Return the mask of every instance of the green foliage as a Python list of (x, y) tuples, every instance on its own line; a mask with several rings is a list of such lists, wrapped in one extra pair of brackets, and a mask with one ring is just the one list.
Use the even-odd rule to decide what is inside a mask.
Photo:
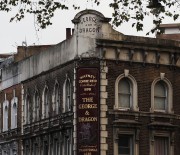
[(51, 20), (54, 15), (54, 12), (58, 9), (65, 10), (63, 9), (68, 9), (68, 6), (65, 5), (60, 2), (55, 1), (51, 0), (40, 0), (36, 1), (26, 0), (1, 0), (0, 3), (0, 11), (6, 11), (8, 12), (12, 10), (14, 6), (15, 7), (18, 7), (19, 9), (16, 15), (10, 19), (10, 22), (14, 21), (19, 21), (23, 19), (27, 13), (32, 14), (34, 14), (36, 17), (36, 21), (40, 28), (45, 29), (47, 26), (52, 25)]
[[(152, 0), (108, 0), (108, 4), (112, 9), (113, 7), (113, 13), (112, 15), (113, 19), (112, 23), (116, 26), (120, 26), (123, 22), (133, 21), (132, 27), (136, 28), (137, 31), (142, 31), (145, 23), (143, 22), (144, 20), (147, 16), (151, 16), (153, 17), (153, 21), (152, 21), (155, 27), (151, 30), (151, 33), (157, 32), (160, 33), (164, 31), (160, 29), (160, 25), (165, 17), (169, 17), (173, 19), (173, 20), (177, 20), (179, 19), (180, 9), (179, 11), (180, 1), (178, 0), (154, 0), (161, 4), (161, 6), (156, 8), (148, 8), (149, 2)], [(15, 21), (19, 21), (23, 19), (27, 13), (32, 14), (34, 14), (36, 18), (36, 21), (40, 28), (44, 29), (48, 26), (52, 24), (51, 20), (54, 15), (55, 11), (59, 9), (63, 10), (67, 10), (71, 6), (69, 6), (65, 3), (67, 0), (60, 1), (54, 0), (34, 0), (36, 1), (28, 0), (0, 0), (0, 11), (10, 12), (13, 8), (19, 8), (17, 13), (10, 19), (11, 22), (15, 20)], [(86, 0), (88, 4), (88, 2), (94, 3), (98, 5), (102, 2), (99, 0)], [(72, 6), (76, 11), (76, 9), (80, 9), (80, 7), (73, 4)], [(149, 34), (150, 32), (146, 33)]]
[(135, 27), (137, 31), (142, 31), (143, 29), (143, 24), (147, 24), (145, 23), (143, 23), (144, 18), (148, 16), (150, 16), (154, 19), (152, 21), (154, 25), (154, 27), (151, 31), (147, 33), (147, 35), (150, 33), (155, 33), (155, 32), (159, 33), (163, 33), (163, 29), (160, 28), (160, 25), (165, 17), (169, 17), (173, 19), (173, 20), (177, 20), (179, 17), (180, 10), (179, 9), (180, 4), (179, 0), (154, 0), (160, 3), (161, 5), (160, 7), (148, 8), (149, 3), (150, 5), (150, 0), (112, 0), (114, 1), (110, 3), (109, 6), (113, 8), (114, 11), (113, 16), (113, 24), (117, 26), (121, 25), (123, 22), (127, 22), (130, 20), (134, 21), (132, 25), (132, 27)]

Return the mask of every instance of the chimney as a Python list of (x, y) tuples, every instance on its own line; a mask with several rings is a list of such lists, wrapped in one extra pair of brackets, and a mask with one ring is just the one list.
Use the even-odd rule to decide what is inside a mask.
[(173, 24), (162, 24), (161, 23), (160, 28), (163, 29), (164, 33), (162, 34), (158, 34), (157, 33), (156, 38), (165, 39), (175, 40), (180, 41), (180, 23), (177, 23)]
[(66, 28), (66, 39), (69, 39), (71, 36), (71, 28)]

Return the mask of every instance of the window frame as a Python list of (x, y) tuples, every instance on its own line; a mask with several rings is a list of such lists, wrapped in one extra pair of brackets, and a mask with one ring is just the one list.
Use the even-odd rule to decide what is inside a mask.
[[(129, 70), (124, 70), (124, 74), (119, 75), (116, 79), (115, 84), (115, 100), (114, 109), (116, 110), (129, 111), (127, 110), (139, 111), (138, 102), (138, 95), (137, 91), (138, 93), (137, 83), (134, 77), (133, 76), (129, 74)], [(131, 93), (130, 106), (129, 108), (119, 107), (119, 82), (124, 79), (125, 77), (129, 82), (130, 86), (130, 90), (132, 94)]]
[(43, 144), (43, 155), (48, 155), (49, 153), (49, 148), (50, 150), (49, 145), (48, 141), (44, 141)]
[[(134, 153), (134, 149), (133, 144), (134, 140), (133, 135), (121, 134), (119, 134), (118, 137), (119, 137), (118, 142), (118, 155), (133, 155)], [(120, 142), (122, 137), (127, 139), (129, 144), (128, 145), (127, 147), (125, 146), (120, 145), (122, 146), (119, 145), (119, 140)], [(124, 147), (122, 148), (128, 149), (130, 153), (128, 154), (124, 154), (126, 153), (120, 154), (119, 151), (119, 147)]]
[(38, 155), (39, 153), (39, 148), (38, 143), (33, 143), (33, 153), (34, 155)]
[(174, 151), (174, 143), (173, 145), (174, 137), (174, 132), (172, 131), (168, 132), (168, 131), (157, 130), (153, 130), (151, 131), (150, 132), (150, 153), (151, 155), (155, 155), (155, 143), (156, 137), (167, 138), (167, 144), (168, 150), (167, 155), (173, 155)]
[(50, 108), (50, 93), (49, 95), (50, 92), (46, 84), (45, 87), (43, 91), (42, 100), (42, 119), (48, 118), (50, 115), (49, 116)]
[(114, 134), (113, 133), (114, 138), (113, 136), (114, 140), (114, 154), (119, 154), (119, 147), (118, 145), (119, 141), (119, 137), (120, 135), (127, 136), (131, 138), (131, 146), (130, 151), (131, 149), (131, 154), (129, 155), (139, 155), (139, 129), (127, 128), (115, 127), (113, 132)]
[(24, 145), (23, 143), (24, 147), (23, 154), (26, 155), (30, 155), (30, 141), (29, 140), (25, 140)]
[[(17, 97), (13, 97), (13, 99), (11, 101), (11, 129), (17, 128), (17, 116), (18, 102), (18, 98)], [(16, 104), (16, 107), (13, 106)]]
[[(168, 98), (168, 94), (167, 87), (166, 83), (164, 81), (160, 80), (161, 81), (157, 81), (154, 87), (154, 110), (156, 111), (165, 112), (167, 108), (167, 104), (169, 104), (167, 102)], [(160, 96), (155, 93), (156, 92), (155, 88), (156, 90), (156, 86), (160, 83), (161, 86), (163, 86), (164, 96)], [(155, 106), (156, 102), (157, 99), (162, 99), (163, 98), (164, 99), (163, 106), (164, 108), (163, 109), (159, 109), (155, 108), (156, 104)]]
[(53, 138), (53, 142), (52, 153), (53, 155), (57, 155), (60, 154), (59, 149), (59, 141), (56, 137), (54, 140)]
[(30, 96), (27, 92), (25, 99), (24, 110), (24, 118), (25, 124), (29, 124), (30, 122), (30, 116), (31, 112), (30, 107)]
[[(173, 108), (173, 90), (171, 82), (166, 78), (165, 77), (161, 78), (163, 77), (159, 77), (157, 78), (152, 82), (151, 87), (151, 105), (150, 112), (161, 112), (166, 113), (164, 112), (170, 113), (174, 113)], [(165, 88), (167, 92), (166, 93), (167, 97), (166, 95), (165, 109), (163, 110), (159, 109), (155, 109), (155, 87), (158, 82), (159, 82), (161, 81), (165, 84), (163, 85), (167, 88)]]
[[(64, 83), (63, 88), (63, 107), (62, 111), (65, 112), (71, 111), (71, 100), (72, 96), (71, 89), (71, 82), (69, 78), (67, 77)], [(69, 89), (68, 93), (69, 91), (69, 94), (67, 94), (67, 93), (67, 89)]]
[(8, 131), (8, 123), (9, 117), (8, 119), (9, 109), (9, 101), (7, 100), (6, 99), (3, 103), (3, 132)]
[(155, 152), (156, 145), (156, 141), (160, 139), (163, 140), (165, 141), (163, 142), (165, 142), (163, 147), (166, 149), (165, 153), (166, 151), (165, 155), (169, 155), (169, 145), (170, 141), (169, 143), (169, 137), (155, 136), (154, 139), (154, 155), (156, 155)]
[(38, 121), (39, 120), (39, 116), (40, 104), (40, 99), (39, 94), (37, 90), (36, 89), (33, 97), (33, 121)]
[[(118, 87), (118, 107), (121, 109), (125, 109), (130, 110), (132, 106), (133, 102), (132, 104), (132, 86), (131, 81), (127, 78), (124, 77), (124, 79), (123, 77), (120, 81), (119, 79)], [(128, 102), (129, 106), (130, 107), (121, 106), (121, 104), (119, 100), (120, 97), (119, 96), (128, 96), (129, 98), (129, 104)], [(123, 91), (119, 91), (119, 86), (122, 81), (123, 83), (123, 81), (127, 82), (129, 87), (128, 90), (129, 88), (129, 92), (127, 93)]]
[(58, 115), (60, 110), (60, 90), (58, 82), (56, 82), (54, 86), (53, 97), (53, 111), (54, 115)]

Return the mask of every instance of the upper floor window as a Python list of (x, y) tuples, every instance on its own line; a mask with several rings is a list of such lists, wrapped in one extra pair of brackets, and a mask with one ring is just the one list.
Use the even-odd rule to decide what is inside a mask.
[(33, 119), (34, 121), (38, 121), (39, 120), (39, 116), (40, 104), (40, 100), (39, 95), (37, 89), (34, 94), (34, 98), (33, 107)]
[(64, 84), (63, 91), (63, 112), (66, 112), (71, 110), (71, 86), (70, 79), (67, 77)]
[(25, 99), (24, 111), (25, 123), (28, 124), (30, 123), (30, 97), (27, 93)]
[(56, 83), (54, 89), (54, 91), (53, 98), (54, 96), (53, 101), (53, 111), (55, 115), (59, 113), (60, 99), (59, 91), (59, 87), (58, 83)]
[(126, 78), (123, 78), (123, 79), (119, 81), (118, 88), (118, 107), (123, 108), (130, 108), (130, 107), (132, 100), (132, 85), (130, 81)]
[(17, 97), (14, 97), (11, 101), (11, 129), (16, 128), (17, 128), (17, 111), (18, 101)]
[(168, 79), (167, 79), (163, 76), (164, 77), (160, 77), (154, 80), (151, 87), (151, 111), (166, 112), (170, 113), (173, 112), (172, 101), (172, 86)]
[(42, 110), (42, 114), (43, 118), (48, 118), (49, 116), (49, 108), (50, 102), (49, 104), (50, 101), (49, 96), (50, 98), (48, 87), (46, 86), (43, 93), (43, 101)]
[(134, 78), (130, 75), (128, 70), (126, 70), (125, 69), (124, 74), (122, 74), (116, 79), (115, 86), (115, 104), (114, 108), (116, 109), (123, 110), (138, 110), (137, 99), (137, 84)]
[(157, 110), (164, 110), (166, 109), (167, 97), (167, 87), (165, 83), (166, 82), (160, 81), (159, 81), (155, 84), (154, 93), (154, 109)]
[(3, 103), (3, 131), (7, 131), (8, 129), (8, 115), (9, 107), (9, 103), (6, 99)]

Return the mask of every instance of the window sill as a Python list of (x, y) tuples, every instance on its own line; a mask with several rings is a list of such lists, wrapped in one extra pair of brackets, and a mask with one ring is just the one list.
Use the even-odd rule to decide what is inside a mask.
[(131, 110), (127, 111), (123, 110), (113, 109), (114, 110), (109, 109), (108, 112), (108, 114), (117, 115), (123, 115), (132, 116), (147, 117), (152, 117), (165, 118), (176, 119), (180, 119), (180, 115), (172, 113), (162, 112), (153, 112), (155, 111), (150, 112), (138, 111)]
[(154, 112), (161, 113), (166, 113), (168, 111), (164, 110), (154, 110)]
[(129, 108), (117, 108), (113, 110), (122, 111), (133, 111)]
[(155, 110), (151, 112), (154, 113), (159, 113), (164, 114), (162, 113), (167, 114), (174, 114), (174, 111), (161, 110)]

